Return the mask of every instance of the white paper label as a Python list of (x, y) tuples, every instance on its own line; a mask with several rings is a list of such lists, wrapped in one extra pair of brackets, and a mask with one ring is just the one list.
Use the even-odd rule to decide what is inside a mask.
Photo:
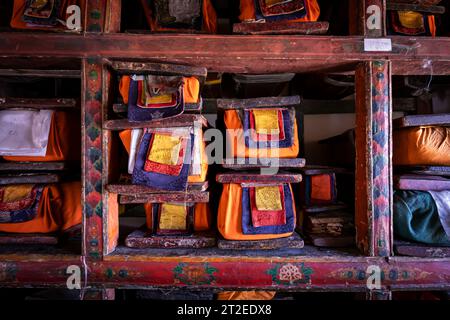
[(385, 52), (392, 51), (392, 46), (391, 39), (377, 38), (375, 39), (364, 39), (364, 51), (380, 51)]

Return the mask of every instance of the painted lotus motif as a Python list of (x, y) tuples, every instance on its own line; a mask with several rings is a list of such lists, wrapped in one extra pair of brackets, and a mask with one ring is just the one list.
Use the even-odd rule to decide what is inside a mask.
[(272, 281), (277, 284), (288, 285), (302, 284), (307, 284), (311, 282), (311, 276), (313, 272), (312, 268), (305, 267), (304, 263), (296, 264), (289, 263), (287, 264), (276, 264), (274, 268), (268, 270), (267, 273), (272, 276)]
[(186, 263), (179, 263), (174, 269), (174, 282), (189, 285), (210, 285), (215, 281), (215, 277), (214, 273), (216, 273), (217, 269), (209, 265), (209, 263), (196, 263), (192, 264)]

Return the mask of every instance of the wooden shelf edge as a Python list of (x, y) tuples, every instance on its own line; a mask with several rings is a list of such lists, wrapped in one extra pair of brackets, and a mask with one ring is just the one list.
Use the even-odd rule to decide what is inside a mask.
[(4, 97), (0, 97), (0, 109), (16, 108), (33, 109), (67, 109), (76, 108), (78, 104), (75, 99), (55, 98), (51, 99), (31, 98), (18, 98)]
[(274, 175), (262, 175), (255, 173), (224, 173), (222, 174), (216, 174), (216, 182), (223, 183), (285, 183), (298, 183), (302, 181), (302, 174), (283, 173), (279, 173)]
[(206, 127), (208, 126), (207, 120), (204, 116), (195, 114), (182, 114), (177, 116), (176, 116), (159, 120), (150, 121), (134, 122), (127, 119), (108, 120), (103, 123), (103, 129), (110, 130), (120, 130), (129, 129), (148, 128), (154, 129), (163, 128), (188, 127), (194, 125), (194, 123), (199, 123), (201, 126)]
[(205, 191), (176, 192), (164, 191), (166, 192), (158, 193), (139, 194), (133, 195), (119, 195), (119, 204), (137, 204), (152, 203), (175, 202), (200, 203), (205, 203), (209, 202), (209, 192)]
[[(129, 195), (159, 193), (168, 192), (163, 190), (144, 186), (140, 185), (126, 184), (122, 184), (116, 183), (118, 184), (109, 184), (106, 186), (106, 190), (111, 193), (115, 193), (121, 195)], [(189, 183), (187, 189), (188, 192), (197, 191), (206, 191), (209, 185), (208, 181), (201, 183)]]
[(260, 98), (240, 99), (217, 99), (217, 109), (244, 109), (249, 108), (272, 107), (280, 107), (295, 106), (300, 104), (301, 100), (300, 96), (287, 96), (283, 97), (264, 97)]

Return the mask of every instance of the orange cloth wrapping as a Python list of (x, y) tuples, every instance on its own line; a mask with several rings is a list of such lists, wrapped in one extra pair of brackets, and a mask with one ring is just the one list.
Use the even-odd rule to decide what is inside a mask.
[[(224, 184), (218, 210), (217, 223), (219, 231), (226, 240), (260, 240), (281, 238), (290, 236), (293, 233), (275, 234), (266, 234), (244, 235), (242, 231), (242, 188), (240, 184)], [(295, 204), (294, 207), (294, 220), (296, 220)], [(293, 194), (291, 186), (289, 186), (291, 189), (291, 194)]]
[[(184, 85), (183, 89), (184, 101), (186, 103), (198, 103), (200, 95), (199, 96), (200, 90), (200, 83), (196, 77), (184, 77)], [(122, 76), (119, 85), (119, 91), (125, 104), (128, 104), (129, 88), (131, 79), (130, 76)]]
[(315, 200), (326, 201), (330, 201), (332, 198), (331, 182), (330, 181), (331, 178), (329, 174), (322, 174), (318, 175), (315, 175), (311, 176), (311, 199)]
[(37, 216), (33, 219), (29, 221), (20, 223), (0, 223), (0, 232), (15, 233), (53, 233), (67, 230), (82, 223), (81, 192), (81, 184), (78, 180), (77, 182), (62, 183), (58, 185), (48, 185), (43, 190), (39, 205)]
[[(61, 24), (57, 26), (52, 27), (46, 26), (30, 25), (22, 19), (24, 12), (27, 0), (14, 0), (13, 12), (10, 24), (12, 28), (21, 29), (47, 30), (58, 29), (63, 29), (67, 30), (67, 28)], [(72, 0), (66, 0), (61, 2), (64, 9), (71, 5), (76, 5), (80, 6), (82, 16), (84, 12), (84, 1)], [(66, 15), (66, 19), (67, 17), (70, 15)], [(81, 20), (83, 21), (83, 16)]]
[(296, 158), (299, 152), (299, 144), (297, 126), (296, 121), (294, 121), (294, 130), (293, 134), (294, 138), (293, 145), (287, 148), (272, 148), (266, 149), (258, 148), (248, 148), (245, 146), (244, 135), (244, 131), (242, 125), (242, 123), (236, 110), (226, 110), (224, 116), (225, 125), (227, 130), (227, 143), (231, 143), (231, 156), (235, 158)]
[(49, 134), (49, 138), (47, 147), (46, 156), (42, 157), (34, 156), (4, 156), (3, 158), (8, 161), (52, 162), (53, 161), (81, 161), (81, 127), (79, 115), (75, 113), (61, 112), (54, 112), (52, 118)]
[[(207, 203), (196, 203), (194, 210), (194, 231), (208, 231), (211, 227), (211, 215), (209, 207)], [(146, 216), (146, 226), (150, 231), (153, 227), (152, 206), (151, 202), (144, 205)]]
[(413, 127), (394, 130), (393, 137), (393, 161), (394, 165), (425, 165), (450, 166), (450, 127), (435, 127)]
[(275, 291), (223, 291), (225, 292), (218, 293), (217, 296), (217, 300), (272, 300), (274, 297), (276, 293)]
[[(207, 174), (208, 170), (208, 161), (205, 148), (205, 143), (203, 139), (203, 132), (202, 132), (200, 137), (202, 141), (200, 145), (201, 159), (201, 174), (199, 175), (190, 175), (188, 178), (188, 183), (197, 183), (204, 182), (206, 179)], [(119, 133), (120, 138), (128, 154), (130, 154), (131, 134), (131, 129), (126, 129), (128, 130), (124, 130)]]
[[(310, 22), (317, 21), (320, 15), (320, 8), (318, 2), (315, 0), (305, 0), (304, 3), (307, 13), (305, 17), (298, 19), (292, 20), (289, 22)], [(240, 0), (240, 15), (239, 17), (240, 21), (248, 21), (255, 20), (255, 13), (254, 0)]]

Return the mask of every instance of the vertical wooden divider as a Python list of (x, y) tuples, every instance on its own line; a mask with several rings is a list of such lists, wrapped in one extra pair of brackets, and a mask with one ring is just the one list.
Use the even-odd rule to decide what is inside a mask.
[(377, 37), (382, 37), (386, 35), (386, 0), (349, 0), (349, 31), (351, 35), (359, 35), (370, 38)]
[(364, 254), (371, 256), (389, 257), (392, 253), (392, 144), (391, 140), (392, 132), (391, 66), (389, 61), (382, 60), (361, 63), (357, 68), (355, 76), (356, 88), (356, 181), (355, 220), (357, 235), (357, 245)]

